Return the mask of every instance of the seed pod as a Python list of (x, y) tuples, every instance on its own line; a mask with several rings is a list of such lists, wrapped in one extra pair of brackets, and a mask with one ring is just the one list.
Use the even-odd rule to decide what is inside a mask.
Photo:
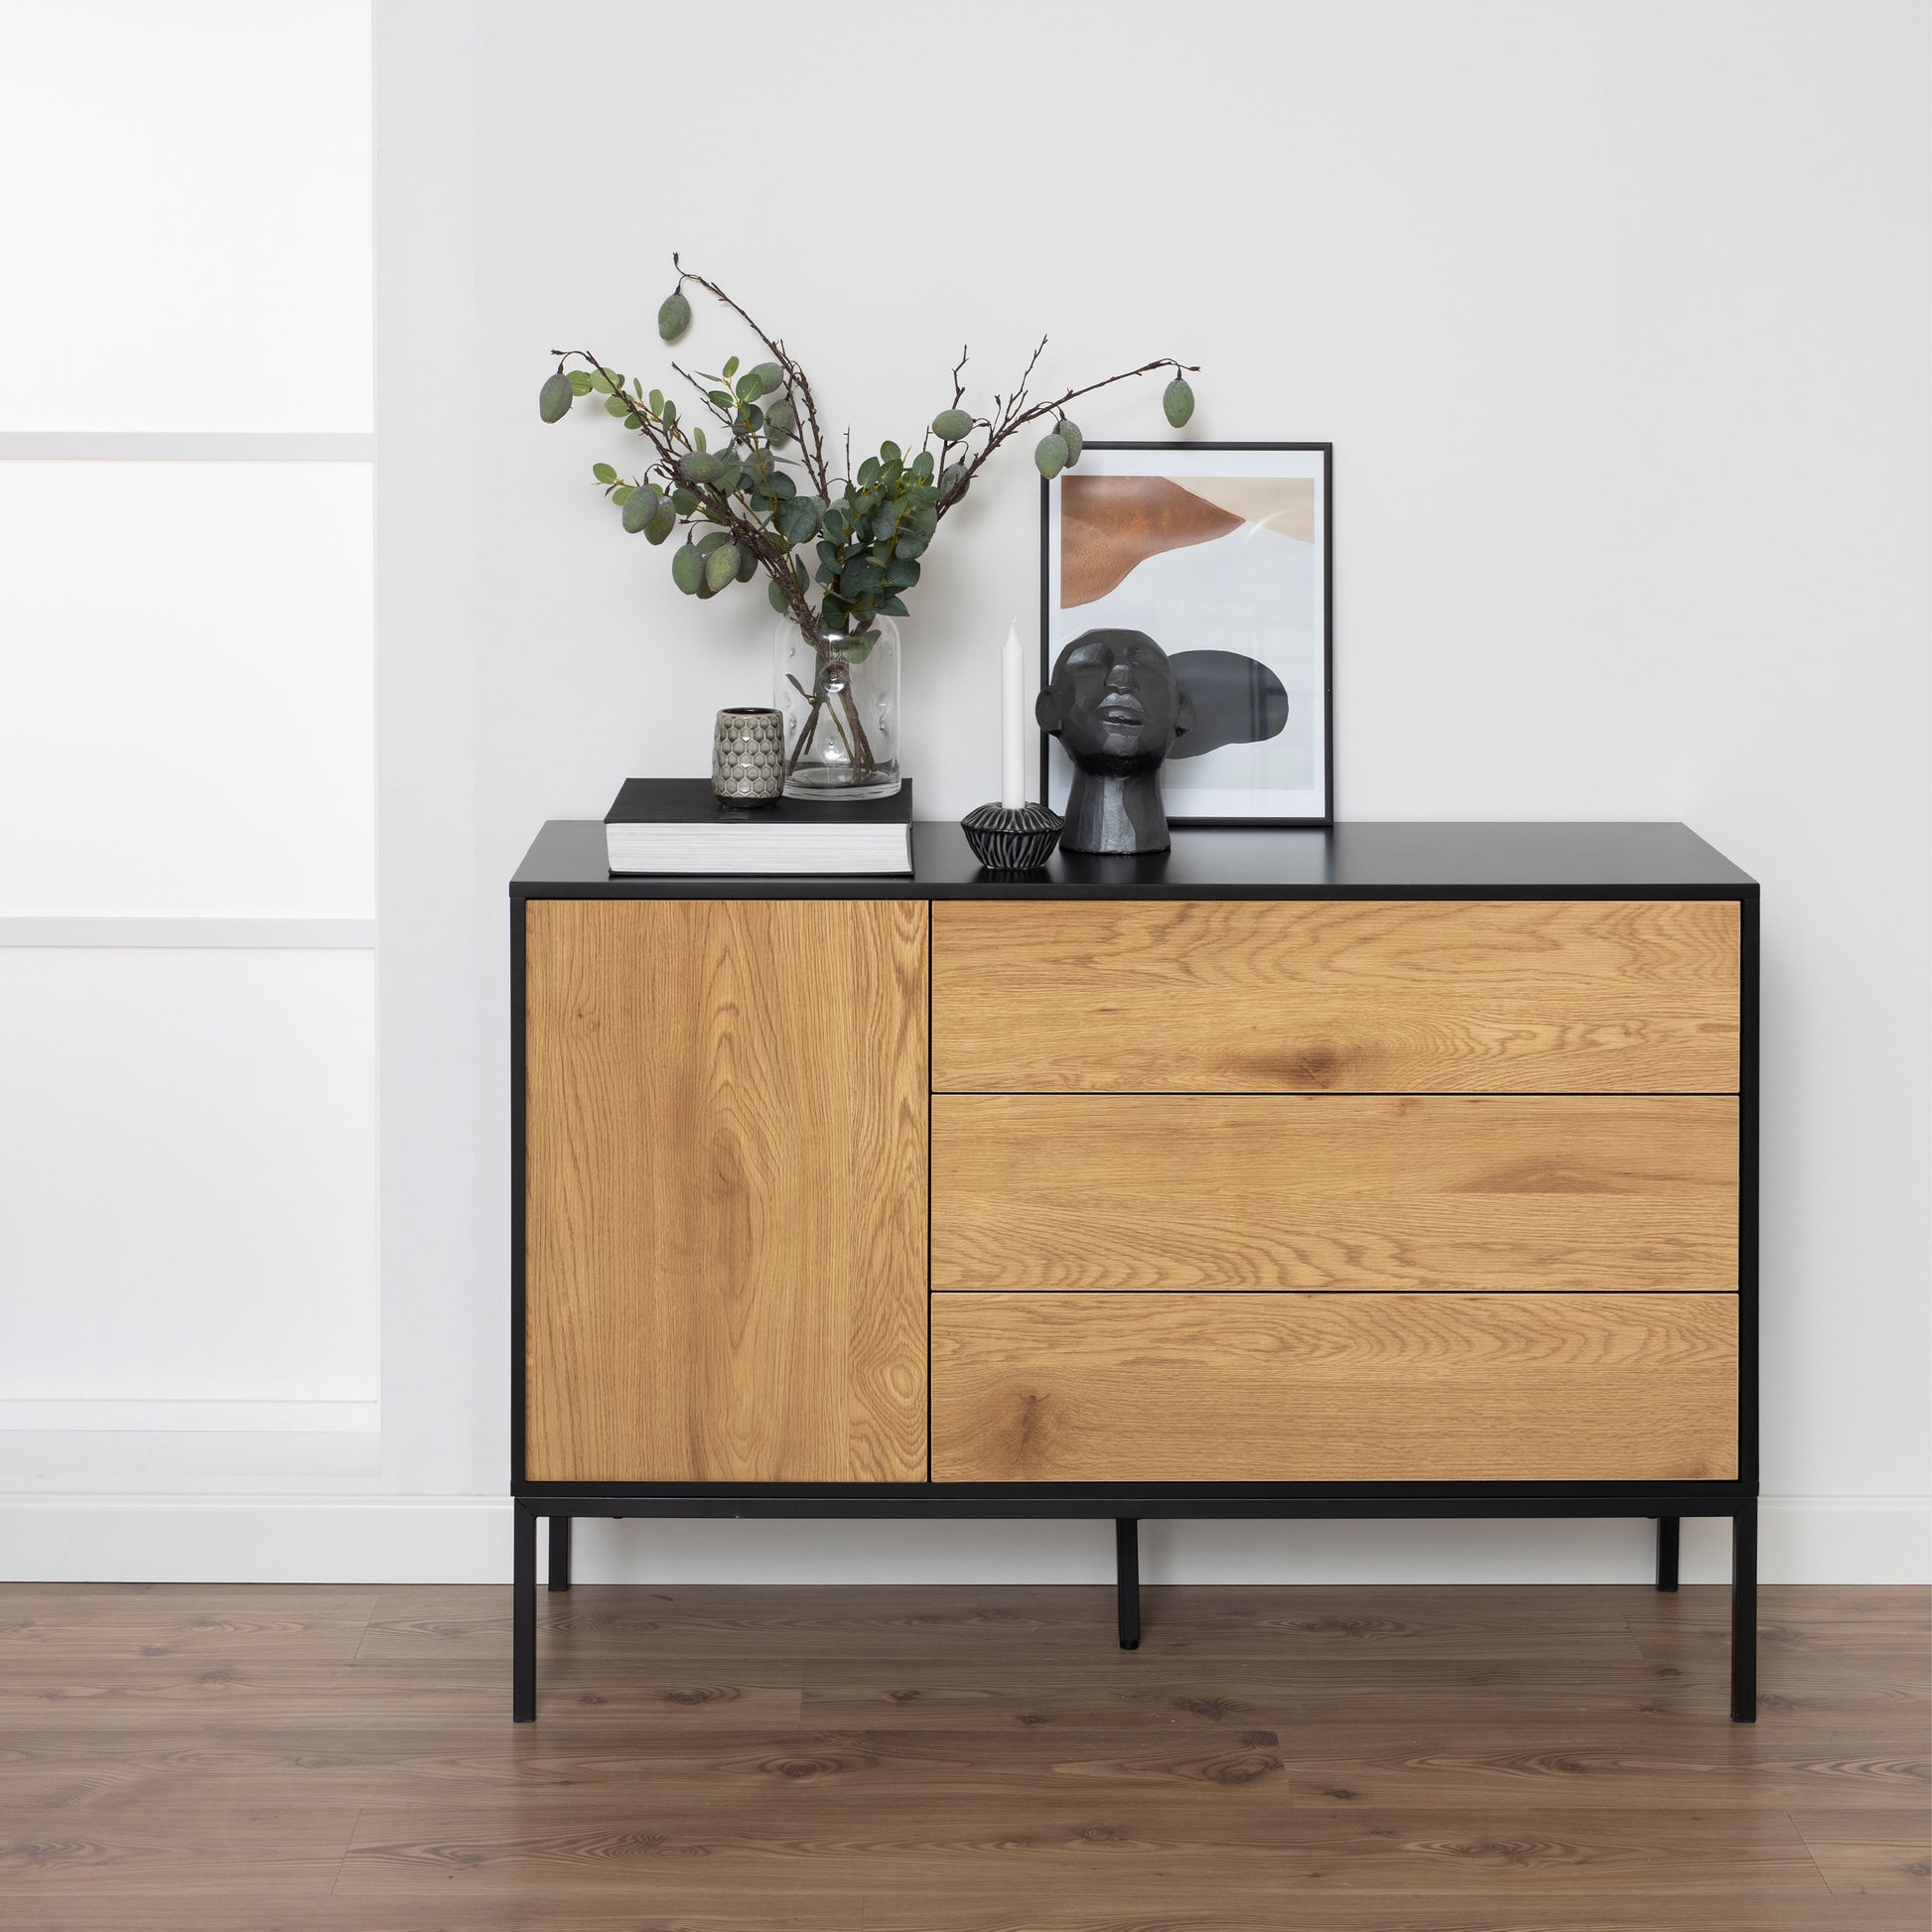
[(696, 594), (703, 582), (704, 562), (695, 547), (688, 542), (674, 554), (672, 566), (673, 581), (678, 589), (687, 594)]
[(672, 292), (661, 305), (656, 318), (660, 339), (668, 343), (677, 340), (689, 326), (691, 319), (691, 306), (679, 289)]
[(654, 486), (647, 484), (632, 489), (622, 505), (622, 522), (624, 530), (629, 533), (641, 533), (657, 512), (661, 503), (661, 497)]
[(1083, 434), (1069, 418), (1061, 417), (1055, 425), (1055, 432), (1067, 446), (1067, 467), (1077, 464), (1084, 446)]
[(722, 589), (734, 580), (738, 571), (740, 553), (736, 545), (728, 542), (713, 550), (704, 563), (705, 582), (714, 592)]
[(1182, 376), (1176, 374), (1164, 391), (1163, 406), (1167, 419), (1172, 426), (1177, 428), (1184, 426), (1190, 418), (1194, 407), (1194, 397), (1191, 388)]
[(709, 484), (715, 482), (722, 472), (724, 465), (718, 457), (700, 452), (686, 456), (679, 463), (679, 474), (689, 483), (696, 484)]
[(545, 424), (557, 422), (569, 411), (575, 396), (575, 392), (570, 376), (559, 370), (546, 379), (540, 391), (540, 416)]
[(1068, 455), (1067, 444), (1056, 434), (1048, 434), (1040, 439), (1035, 450), (1035, 459), (1036, 467), (1043, 478), (1050, 479), (1059, 473), (1066, 463)]
[(670, 503), (661, 500), (642, 531), (653, 546), (662, 544), (677, 526), (677, 513)]
[(737, 582), (749, 582), (758, 570), (758, 558), (752, 550), (746, 549), (740, 553), (736, 574)]
[(970, 435), (975, 421), (968, 412), (955, 407), (940, 411), (932, 420), (930, 427), (932, 432), (946, 442), (961, 442)]

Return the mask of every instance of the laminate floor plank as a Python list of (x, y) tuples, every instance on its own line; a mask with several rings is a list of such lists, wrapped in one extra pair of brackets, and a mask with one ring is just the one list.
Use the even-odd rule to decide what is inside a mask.
[(1923, 1736), (1893, 1751), (1873, 1752), (1863, 1735), (1803, 1727), (1771, 1740), (1735, 1727), (1735, 1735), (1715, 1734), (1710, 1725), (1663, 1733), (1649, 1721), (1633, 1717), (1616, 1724), (1594, 1715), (1566, 1721), (1486, 1719), (1452, 1725), (1331, 1719), (1281, 1733), (1293, 1803), (1317, 1807), (1399, 1809), (1528, 1807), (1543, 1811), (1639, 1805), (1832, 1810), (1932, 1804), (1932, 1768)]
[(1917, 1900), (1922, 1913), (1932, 1902), (1932, 1833), (1924, 1806), (1887, 1808), (1875, 1800), (1871, 1808), (1853, 1810), (1793, 1810), (1793, 1819), (1834, 1894), (1849, 1897), (1899, 1896)]
[(539, 1724), (508, 1723), (508, 1592), (500, 1587), (0, 1587), (0, 1928), (25, 1932), (1240, 1932), (1298, 1924), (1357, 1932), (1871, 1932), (1925, 1926), (1929, 1616), (1925, 1591), (1765, 1588), (1762, 1723), (1733, 1727), (1725, 1713), (1726, 1591), (1699, 1585), (1671, 1596), (1632, 1587), (1148, 1589), (1144, 1648), (1119, 1652), (1107, 1588), (580, 1588), (540, 1599)]

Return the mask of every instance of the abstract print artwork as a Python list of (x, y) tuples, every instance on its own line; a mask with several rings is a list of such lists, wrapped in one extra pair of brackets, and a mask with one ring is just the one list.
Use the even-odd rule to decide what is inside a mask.
[[(1042, 685), (1062, 646), (1089, 629), (1126, 629), (1148, 633), (1167, 651), (1194, 710), (1194, 727), (1176, 742), (1161, 774), (1171, 824), (1331, 823), (1330, 713), (1330, 445), (1137, 444), (1090, 442), (1076, 467), (1043, 484)], [(1056, 742), (1041, 739), (1045, 804), (1063, 811), (1072, 770)]]

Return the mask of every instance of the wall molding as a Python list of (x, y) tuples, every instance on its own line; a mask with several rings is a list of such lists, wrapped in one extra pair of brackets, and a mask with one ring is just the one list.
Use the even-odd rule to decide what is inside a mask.
[(372, 1433), (380, 1428), (380, 1404), (376, 1401), (316, 1400), (47, 1399), (0, 1399), (0, 1431), (74, 1431), (320, 1432)]
[(325, 463), (372, 463), (376, 451), (373, 432), (5, 431), (0, 433), (0, 461)]
[[(348, 1583), (507, 1583), (510, 1553), (510, 1504), (501, 1496), (156, 1495), (94, 1493), (0, 1495), (0, 1579), (12, 1581)], [(1112, 1541), (1095, 1522), (824, 1522), (593, 1520), (578, 1527), (578, 1576), (587, 1583), (1104, 1584), (1111, 1581)], [(1623, 1521), (1149, 1522), (1143, 1572), (1148, 1583), (1641, 1583), (1649, 1577), (1650, 1526)], [(1932, 1584), (1932, 1496), (1767, 1497), (1761, 1505), (1761, 1576), (1767, 1584)], [(1700, 1518), (1684, 1525), (1683, 1577), (1694, 1584), (1727, 1581), (1727, 1525)]]
[(16, 914), (0, 916), (0, 947), (116, 947), (214, 949), (374, 949), (377, 924), (373, 917), (139, 916), (97, 916)]

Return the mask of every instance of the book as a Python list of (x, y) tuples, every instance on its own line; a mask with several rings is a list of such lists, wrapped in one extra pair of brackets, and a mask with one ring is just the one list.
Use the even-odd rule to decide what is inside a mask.
[(606, 818), (608, 865), (614, 875), (768, 875), (908, 874), (912, 871), (910, 779), (889, 798), (844, 802), (781, 798), (769, 806), (748, 809), (722, 805), (707, 778), (633, 778), (625, 781)]

